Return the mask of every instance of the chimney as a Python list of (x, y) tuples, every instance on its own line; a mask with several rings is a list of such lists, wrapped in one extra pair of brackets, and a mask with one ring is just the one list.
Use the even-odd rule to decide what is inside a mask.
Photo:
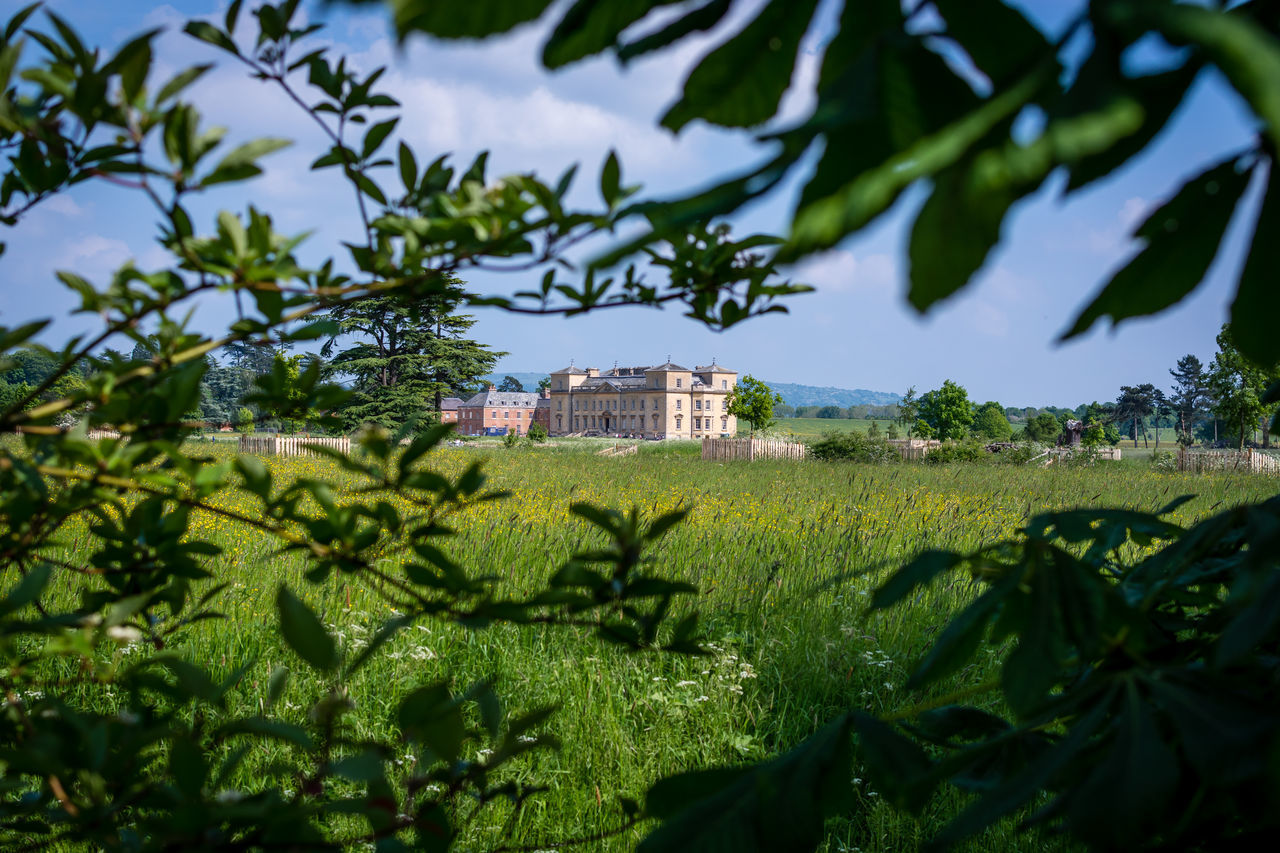
[(542, 398), (546, 399), (550, 399), (551, 393), (550, 388), (544, 388), (541, 393)]
[(487, 392), (492, 392), (496, 391), (496, 386), (492, 384), (489, 384), (487, 388)]
[(598, 368), (593, 367), (589, 367), (587, 370), (587, 375), (590, 377), (599, 377), (599, 372)]

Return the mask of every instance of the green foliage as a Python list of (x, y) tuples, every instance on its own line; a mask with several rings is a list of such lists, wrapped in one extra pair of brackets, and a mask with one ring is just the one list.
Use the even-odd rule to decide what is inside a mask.
[(503, 354), (464, 336), (476, 320), (456, 311), (467, 295), (457, 278), (439, 277), (429, 289), (411, 295), (374, 295), (329, 309), (326, 317), (331, 323), (322, 353), (333, 358), (326, 368), (331, 374), (351, 379), (351, 395), (335, 412), (348, 432), (368, 423), (394, 430), (438, 409), (442, 396), (454, 389), (477, 384)]
[(1004, 413), (1004, 408), (997, 402), (989, 401), (978, 408), (975, 414), (972, 429), (974, 436), (990, 441), (1004, 442), (1009, 440), (1012, 436), (1012, 426)]
[(534, 422), (529, 427), (527, 433), (527, 439), (532, 443), (542, 443), (546, 441), (549, 435), (545, 427), (540, 422)]
[[(193, 20), (184, 30), (300, 104), (330, 145), (311, 168), (349, 183), (360, 224), (343, 257), (307, 266), (264, 211), (223, 212), (201, 227), (188, 209), (192, 193), (256, 176), (284, 139), (254, 139), (228, 151), (184, 94), (208, 66), (155, 79), (150, 32), (111, 52), (88, 48), (60, 16), (33, 24), (29, 7), (7, 24), (0, 53), (0, 133), (10, 155), (0, 182), (0, 221), (9, 226), (55, 194), (95, 179), (136, 187), (154, 204), (171, 269), (122, 268), (103, 284), (59, 273), (101, 330), (56, 352), (35, 341), (43, 322), (0, 328), (6, 383), (0, 429), (23, 434), (0, 447), (5, 785), (2, 831), (21, 845), (152, 849), (445, 848), (480, 810), (519, 808), (538, 791), (525, 755), (554, 746), (542, 731), (549, 709), (509, 712), (488, 680), (461, 687), (432, 676), (382, 699), (390, 727), (373, 733), (350, 724), (349, 680), (412, 625), (572, 626), (625, 649), (701, 654), (697, 615), (672, 609), (695, 588), (656, 571), (650, 552), (688, 510), (653, 517), (574, 503), (593, 541), (531, 589), (509, 594), (448, 556), (452, 520), (497, 498), (477, 465), (444, 475), (431, 456), (448, 430), (367, 430), (355, 454), (328, 453), (358, 484), (340, 500), (322, 478), (279, 475), (253, 455), (223, 461), (182, 451), (214, 349), (238, 344), (270, 350), (327, 336), (366, 306), (454, 305), (459, 274), (493, 262), (543, 268), (539, 286), (469, 302), (568, 315), (607, 305), (681, 303), (692, 318), (718, 329), (782, 308), (776, 300), (808, 288), (775, 278), (775, 265), (832, 246), (881, 217), (910, 186), (929, 186), (911, 233), (911, 303), (922, 310), (964, 287), (998, 243), (1006, 212), (1061, 168), (1074, 192), (1141, 155), (1204, 69), (1219, 71), (1259, 122), (1256, 144), (1194, 176), (1137, 230), (1144, 246), (1070, 329), (1158, 311), (1181, 300), (1203, 279), (1250, 179), (1271, 175), (1232, 307), (1233, 330), (1213, 368), (1218, 401), (1244, 434), (1253, 417), (1245, 369), (1280, 361), (1269, 305), (1276, 263), (1275, 153), (1280, 122), (1280, 23), (1261, 0), (1219, 6), (1156, 0), (1089, 4), (1051, 41), (1018, 12), (994, 0), (934, 0), (927, 27), (895, 0), (845, 4), (824, 45), (809, 114), (768, 130), (763, 164), (683, 200), (635, 202), (615, 154), (602, 158), (598, 208), (566, 209), (574, 171), (551, 185), (528, 173), (489, 182), (483, 154), (464, 173), (400, 144), (394, 161), (383, 151), (397, 128), (396, 101), (315, 42), (295, 0), (258, 5), (246, 39), (235, 0), (220, 23)], [(872, 599), (874, 608), (901, 607), (936, 577), (960, 573), (980, 589), (937, 635), (906, 686), (924, 689), (993, 653), (1002, 678), (949, 697), (992, 695), (997, 709), (931, 704), (887, 720), (847, 710), (787, 753), (746, 767), (667, 777), (623, 809), (619, 832), (653, 818), (647, 848), (813, 849), (827, 818), (850, 811), (851, 731), (859, 764), (893, 805), (918, 811), (944, 781), (973, 794), (972, 804), (933, 840), (952, 845), (1020, 808), (1090, 848), (1260, 846), (1275, 834), (1276, 682), (1280, 504), (1274, 499), (1225, 511), (1185, 530), (1154, 513), (1073, 509), (1031, 517), (1021, 535), (966, 551), (927, 551), (892, 576)], [(277, 668), (258, 708), (229, 707), (246, 671), (182, 655), (193, 625), (222, 617), (210, 565), (224, 551), (193, 522), (206, 513), (269, 537), (296, 565), (271, 620), (295, 657), (316, 674), (292, 719), (276, 710), (288, 673)], [(820, 3), (762, 3), (694, 68), (664, 123), (758, 126), (774, 118)], [(731, 4), (563, 3), (543, 57), (557, 65), (610, 49), (622, 60), (668, 46), (718, 23)], [(548, 2), (392, 0), (396, 30), (467, 39), (506, 31), (553, 8)], [(278, 418), (329, 422), (349, 396), (310, 365), (279, 359), (257, 374), (248, 403)], [(361, 651), (341, 648), (306, 592), (340, 580), (381, 598), (392, 612)], [(759, 235), (737, 240), (709, 221), (777, 188), (797, 169), (809, 170), (786, 240)], [(921, 398), (919, 416), (943, 438), (964, 434), (974, 415), (963, 389), (950, 382)], [(222, 338), (203, 337), (179, 319), (197, 296), (213, 289), (233, 293), (244, 309)], [(620, 230), (636, 236), (580, 273), (563, 253), (584, 238)], [(1179, 48), (1164, 68), (1139, 75), (1122, 56), (1152, 34)], [(284, 747), (245, 793), (222, 788), (251, 752)], [(66, 559), (62, 535), (69, 519), (88, 520), (82, 554)], [(608, 271), (642, 250), (667, 283), (654, 287), (634, 266)], [(1015, 118), (1031, 109), (1046, 117), (1039, 134), (1014, 140)], [(777, 396), (748, 386), (768, 403), (737, 415), (765, 425)], [(137, 359), (98, 351), (115, 335), (134, 341)], [(71, 419), (129, 437), (89, 442)], [(41, 376), (17, 378), (27, 357), (53, 361)], [(384, 167), (395, 165), (404, 193), (378, 183)], [(241, 513), (214, 502), (230, 492), (253, 507)], [(1125, 408), (1136, 430), (1145, 423), (1136, 395)]]
[(1262, 416), (1274, 407), (1263, 402), (1268, 387), (1280, 374), (1276, 368), (1264, 369), (1250, 362), (1236, 346), (1231, 325), (1225, 324), (1217, 337), (1218, 349), (1208, 374), (1207, 384), (1214, 401), (1214, 411), (1236, 434), (1237, 446), (1242, 448), (1253, 432)]
[(1058, 418), (1049, 412), (1043, 412), (1028, 420), (1021, 435), (1025, 440), (1037, 442), (1044, 444), (1054, 444), (1062, 431), (1062, 425)]
[(520, 442), (520, 434), (513, 428), (509, 428), (503, 437), (503, 446), (509, 449), (517, 447)]
[(933, 449), (923, 458), (927, 464), (947, 464), (961, 462), (976, 462), (987, 461), (989, 456), (982, 442), (970, 439), (962, 441), (948, 441)]
[[(1135, 231), (1145, 248), (1109, 281), (1068, 332), (1079, 335), (1105, 315), (1116, 321), (1164, 310), (1201, 283), (1249, 178), (1265, 173), (1276, 146), (1280, 112), (1273, 84), (1280, 61), (1280, 28), (1260, 0), (1218, 7), (1158, 0), (1077, 6), (1060, 31), (1048, 36), (1018, 11), (996, 0), (930, 2), (930, 26), (921, 29), (898, 2), (847, 3), (824, 46), (807, 113), (757, 137), (765, 152), (759, 164), (706, 189), (645, 209), (652, 230), (631, 246), (641, 245), (663, 229), (735, 210), (782, 185), (788, 176), (813, 169), (795, 210), (783, 257), (790, 260), (833, 246), (876, 221), (913, 184), (930, 187), (910, 233), (910, 302), (922, 311), (969, 284), (1002, 237), (1004, 220), (1016, 202), (1039, 189), (1050, 175), (1065, 168), (1070, 193), (1091, 185), (1142, 155), (1206, 68), (1221, 73), (1263, 129), (1250, 149), (1203, 168)], [(662, 123), (676, 130), (696, 120), (727, 127), (752, 127), (776, 118), (782, 94), (793, 82), (803, 35), (817, 29), (817, 2), (761, 4), (698, 62)], [(720, 22), (732, 4), (710, 0), (671, 12), (665, 3), (580, 0), (562, 9), (544, 45), (543, 61), (552, 68), (610, 51), (621, 61), (669, 47)], [(1280, 207), (1273, 177), (1257, 220), (1249, 260), (1239, 274), (1233, 320), (1246, 355), (1261, 363), (1280, 363), (1280, 342), (1263, 320), (1277, 256), (1268, 235)], [(495, 13), (488, 27), (476, 9), (449, 15), (424, 0), (394, 0), (400, 36), (416, 30), (448, 38), (504, 32), (516, 22), (546, 15), (549, 3)], [(1184, 49), (1150, 71), (1135, 73), (1118, 57), (1150, 33)], [(1045, 115), (1043, 127), (1031, 140), (1014, 138), (1015, 117), (1031, 108)], [(1083, 30), (1091, 34), (1084, 56), (1069, 52)], [(933, 49), (940, 38), (953, 47), (945, 60)], [(977, 77), (990, 84), (974, 90)]]
[(248, 434), (254, 432), (255, 424), (254, 413), (247, 407), (241, 407), (238, 411), (236, 421), (236, 427), (237, 431), (243, 434)]
[(749, 375), (741, 377), (727, 396), (726, 401), (728, 413), (749, 424), (751, 431), (765, 430), (774, 424), (773, 415), (775, 406), (782, 403), (782, 398), (764, 383)]
[(950, 380), (945, 380), (941, 388), (927, 392), (920, 397), (919, 406), (920, 419), (926, 422), (930, 428), (930, 436), (940, 440), (959, 439), (967, 436), (974, 419), (974, 408), (968, 397), (966, 389)]
[(825, 461), (849, 461), (882, 464), (900, 461), (900, 455), (880, 437), (853, 431), (824, 433), (821, 439), (809, 445), (809, 452), (813, 459)]

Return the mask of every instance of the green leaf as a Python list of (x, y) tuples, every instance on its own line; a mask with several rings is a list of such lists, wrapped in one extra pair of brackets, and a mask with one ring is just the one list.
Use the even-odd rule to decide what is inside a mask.
[(1143, 108), (1142, 124), (1138, 130), (1099, 152), (1083, 157), (1071, 167), (1066, 192), (1074, 192), (1104, 177), (1144, 150), (1155, 137), (1166, 125), (1170, 117), (1182, 102), (1200, 70), (1200, 65), (1189, 63), (1184, 67), (1167, 72), (1124, 80), (1125, 91)]
[(248, 234), (239, 216), (229, 211), (220, 211), (217, 218), (220, 230), (225, 236), (230, 248), (237, 259), (244, 258), (248, 251)]
[(999, 0), (935, 0), (934, 5), (946, 20), (946, 32), (960, 44), (976, 65), (998, 88), (1025, 72), (1037, 62), (1053, 55), (1053, 49), (1039, 29), (1034, 26), (1019, 12)]
[[(650, 793), (658, 792), (654, 803), (666, 820), (638, 845), (639, 853), (662, 851), (719, 850), (740, 853), (799, 853), (811, 850), (821, 842), (825, 819), (851, 807), (852, 751), (850, 741), (851, 715), (842, 715), (786, 754), (749, 768), (676, 777), (656, 783)], [(680, 805), (676, 797), (686, 794), (685, 807), (672, 813)]]
[(1123, 701), (1115, 711), (1110, 727), (1115, 731), (1113, 739), (1098, 750), (1101, 758), (1084, 780), (1067, 795), (1066, 818), (1074, 833), (1095, 848), (1105, 845), (1114, 849), (1135, 849), (1165, 829), (1170, 801), (1179, 784), (1179, 763), (1157, 726), (1151, 704), (1132, 681), (1126, 683)]
[(899, 569), (874, 592), (870, 605), (874, 609), (883, 609), (898, 603), (917, 587), (928, 583), (939, 574), (957, 567), (965, 559), (960, 555), (950, 551), (930, 550), (921, 553), (906, 565)]
[(463, 743), (466, 737), (466, 726), (460, 705), (450, 692), (446, 681), (413, 690), (402, 702), (398, 713), (399, 725), (407, 737), (417, 740), (446, 762), (456, 761), (460, 755)]
[(239, 57), (239, 50), (227, 34), (208, 23), (203, 21), (189, 21), (184, 27), (184, 32), (195, 38), (218, 47)]
[(42, 593), (52, 576), (51, 567), (47, 564), (41, 564), (28, 571), (0, 600), (0, 616), (6, 616), (19, 610), (35, 601)]
[(985, 793), (942, 829), (923, 849), (931, 851), (950, 850), (965, 838), (979, 833), (1006, 815), (1022, 806), (1038, 794), (1050, 779), (1078, 756), (1090, 743), (1091, 739), (1109, 715), (1106, 701), (1095, 702), (1086, 715), (1071, 727), (1065, 737), (1019, 772), (1007, 778), (995, 788)]
[(1136, 235), (1146, 241), (1144, 249), (1112, 278), (1061, 338), (1066, 340), (1084, 333), (1104, 316), (1110, 316), (1116, 324), (1127, 318), (1156, 313), (1180, 301), (1202, 281), (1215, 255), (1237, 203), (1252, 174), (1251, 170), (1240, 171), (1234, 156), (1184, 183), (1175, 197), (1156, 210), (1136, 231)]
[(899, 733), (888, 724), (866, 714), (858, 713), (853, 715), (855, 729), (858, 735), (858, 755), (864, 765), (872, 783), (888, 802), (898, 808), (916, 812), (925, 804), (937, 782), (930, 774), (932, 763), (920, 746)]
[(469, 0), (461, 3), (432, 0), (400, 0), (395, 4), (394, 23), (401, 40), (416, 31), (446, 39), (481, 38), (506, 32), (519, 24), (536, 19), (551, 5), (551, 0)]
[[(906, 188), (919, 179), (933, 175), (960, 161), (996, 127), (1014, 115), (1052, 79), (1057, 66), (1042, 65), (1011, 87), (997, 94), (961, 117), (901, 148), (892, 146), (894, 153), (878, 165), (860, 172), (841, 186), (833, 186), (830, 178), (824, 178), (821, 189), (806, 188), (805, 199), (813, 198), (796, 212), (788, 242), (775, 259), (779, 262), (790, 262), (812, 252), (832, 247), (848, 234), (862, 228), (886, 210)], [(828, 144), (823, 160), (845, 156), (844, 149), (834, 149)], [(896, 120), (905, 128), (920, 126), (905, 116)], [(816, 173), (813, 184), (820, 179)]]
[(646, 793), (644, 810), (646, 817), (665, 820), (678, 814), (696, 800), (714, 795), (752, 771), (750, 767), (725, 767), (688, 771), (664, 778), (653, 784)]
[(237, 147), (227, 154), (217, 166), (200, 181), (201, 186), (210, 186), (220, 183), (244, 179), (260, 173), (261, 169), (256, 165), (256, 160), (265, 155), (292, 145), (292, 140), (280, 138), (260, 138)]
[(676, 2), (676, 0), (576, 0), (560, 20), (543, 46), (542, 63), (549, 69), (558, 68), (588, 56), (596, 54), (614, 45), (619, 35), (629, 26), (642, 19), (654, 8)]
[(269, 675), (268, 684), (267, 702), (268, 706), (274, 705), (279, 700), (287, 686), (289, 674), (288, 668), (283, 666), (276, 666)]
[(373, 125), (366, 134), (363, 142), (361, 160), (366, 160), (379, 148), (386, 138), (394, 129), (398, 123), (399, 118), (394, 118)]
[(930, 710), (920, 715), (915, 727), (921, 734), (936, 742), (947, 742), (957, 739), (968, 741), (973, 741), (991, 738), (1010, 730), (1010, 724), (1005, 720), (986, 711), (966, 706), (948, 705)]
[(1112, 12), (1119, 18), (1133, 13), (1144, 27), (1152, 25), (1173, 44), (1194, 46), (1217, 66), (1265, 124), (1273, 149), (1280, 144), (1280, 86), (1275, 85), (1280, 76), (1280, 41), (1247, 15), (1234, 10), (1216, 10), (1188, 4), (1151, 3), (1147, 4), (1116, 4), (1123, 7)]
[(1241, 353), (1258, 365), (1280, 365), (1280, 336), (1277, 332), (1274, 310), (1280, 277), (1280, 167), (1273, 158), (1269, 170), (1268, 185), (1254, 229), (1254, 234), (1248, 257), (1240, 276), (1235, 297), (1231, 306), (1231, 334)]
[(617, 59), (624, 64), (637, 57), (666, 47), (694, 32), (709, 30), (720, 22), (732, 7), (732, 0), (710, 0), (706, 4), (693, 10), (657, 31), (620, 46), (617, 52)]
[(790, 82), (800, 45), (817, 5), (817, 0), (770, 0), (764, 9), (741, 31), (709, 54), (693, 69), (685, 83), (682, 97), (662, 118), (662, 125), (677, 132), (690, 121), (700, 118), (712, 124), (729, 127), (752, 127), (773, 117)]
[(619, 198), (620, 188), (620, 167), (615, 151), (611, 149), (603, 166), (600, 179), (600, 190), (603, 201), (610, 208), (614, 207)]
[(211, 63), (206, 65), (192, 65), (192, 67), (181, 70), (166, 82), (156, 94), (156, 106), (163, 106), (165, 101), (170, 99), (205, 75), (213, 67)]
[(407, 195), (413, 193), (417, 186), (417, 163), (412, 149), (402, 141), (399, 146), (398, 152), (399, 172)]
[(340, 660), (336, 644), (314, 612), (282, 583), (275, 598), (284, 640), (300, 657), (314, 668), (325, 671), (335, 668)]
[(918, 689), (955, 672), (969, 660), (982, 641), (990, 620), (994, 616), (997, 609), (1017, 584), (1017, 574), (1011, 573), (1001, 583), (985, 592), (948, 623), (923, 659), (911, 674), (907, 684), (908, 689)]

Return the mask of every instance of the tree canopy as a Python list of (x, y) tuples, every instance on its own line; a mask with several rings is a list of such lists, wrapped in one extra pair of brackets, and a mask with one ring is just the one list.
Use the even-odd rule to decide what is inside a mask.
[(748, 374), (739, 379), (734, 388), (730, 390), (726, 400), (728, 413), (749, 424), (751, 432), (767, 430), (774, 422), (774, 406), (782, 404), (782, 398), (763, 382)]
[(436, 282), (432, 290), (406, 298), (396, 295), (372, 295), (331, 308), (326, 315), (334, 327), (321, 352), (330, 358), (329, 371), (351, 380), (351, 397), (336, 410), (348, 430), (370, 423), (394, 429), (429, 412), (438, 416), (443, 395), (478, 382), (505, 353), (497, 352), (464, 336), (474, 324), (474, 318), (457, 312), (467, 294), (456, 277)]
[(919, 399), (919, 409), (920, 419), (927, 423), (931, 429), (932, 436), (940, 440), (958, 439), (966, 437), (974, 420), (974, 408), (968, 397), (967, 389), (951, 380), (946, 380), (940, 388), (926, 392)]

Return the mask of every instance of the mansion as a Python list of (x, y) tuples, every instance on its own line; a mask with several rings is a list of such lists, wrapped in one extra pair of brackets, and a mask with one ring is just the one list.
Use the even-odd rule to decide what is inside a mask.
[(733, 436), (737, 428), (736, 418), (727, 411), (727, 395), (736, 385), (737, 373), (714, 363), (691, 370), (669, 362), (655, 367), (616, 367), (604, 373), (595, 368), (582, 369), (571, 366), (552, 373), (548, 411), (550, 435), (578, 434), (646, 438), (695, 438)]

